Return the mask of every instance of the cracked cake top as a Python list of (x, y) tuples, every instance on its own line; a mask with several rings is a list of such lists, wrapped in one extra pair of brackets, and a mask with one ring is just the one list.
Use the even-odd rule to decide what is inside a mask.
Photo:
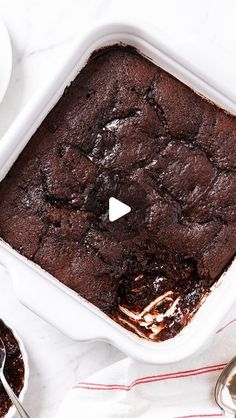
[[(200, 96), (188, 87), (129, 47), (114, 46), (101, 50), (93, 56), (40, 126), (0, 186), (0, 236), (22, 254), (33, 261), (119, 322), (146, 338), (161, 340), (174, 336), (183, 328), (213, 284), (233, 259), (236, 249), (236, 119)], [(108, 202), (110, 197), (115, 197), (131, 207), (131, 213), (112, 223), (108, 220)]]

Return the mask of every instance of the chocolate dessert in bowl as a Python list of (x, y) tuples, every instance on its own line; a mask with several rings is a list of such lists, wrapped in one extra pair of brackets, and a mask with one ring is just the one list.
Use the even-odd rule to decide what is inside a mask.
[[(27, 355), (23, 344), (20, 338), (12, 328), (6, 322), (6, 321), (1, 318), (0, 321), (0, 335), (6, 349), (6, 360), (4, 370), (4, 374), (7, 381), (20, 401), (23, 401), (24, 396), (27, 389), (29, 372)], [(0, 381), (0, 418), (12, 418), (15, 414), (15, 409), (12, 404)]]
[[(47, 116), (0, 185), (0, 237), (22, 255), (38, 265), (68, 287), (96, 306), (119, 324), (145, 339), (157, 342), (167, 340), (177, 335), (188, 323), (220, 277), (232, 262), (236, 251), (236, 118), (202, 97), (171, 75), (145, 58), (133, 48), (115, 45), (96, 52), (65, 92), (57, 104)], [(131, 207), (131, 213), (111, 223), (108, 217), (108, 201), (113, 196)]]

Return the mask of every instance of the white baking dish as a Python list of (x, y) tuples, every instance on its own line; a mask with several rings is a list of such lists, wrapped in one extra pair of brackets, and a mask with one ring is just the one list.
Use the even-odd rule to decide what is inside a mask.
[[(174, 338), (165, 342), (157, 343), (144, 340), (120, 326), (97, 309), (36, 265), (20, 255), (4, 242), (0, 241), (0, 261), (5, 267), (13, 281), (16, 294), (21, 302), (69, 336), (78, 340), (105, 340), (116, 346), (132, 357), (142, 361), (154, 363), (167, 363), (177, 361), (192, 354), (201, 348), (212, 335), (218, 324), (236, 300), (236, 290), (235, 281), (236, 261), (223, 275), (211, 293), (190, 322), (181, 333)], [(177, 56), (155, 33), (151, 28), (126, 24), (111, 24), (98, 27), (92, 31), (85, 33), (73, 47), (66, 61), (61, 67), (56, 69), (53, 77), (33, 99), (19, 116), (0, 143), (0, 180), (4, 177), (34, 132), (62, 94), (65, 88), (75, 77), (84, 65), (92, 52), (98, 48), (120, 42), (126, 43), (134, 46), (158, 65), (162, 67), (204, 95), (231, 112), (236, 114), (236, 104), (222, 93), (216, 85), (214, 87), (198, 76), (182, 58)]]

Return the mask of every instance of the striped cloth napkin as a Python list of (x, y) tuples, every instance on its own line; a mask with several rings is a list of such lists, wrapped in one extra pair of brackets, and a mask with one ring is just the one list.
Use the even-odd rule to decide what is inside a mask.
[(222, 411), (216, 404), (214, 400), (214, 389), (217, 378), (228, 361), (236, 355), (236, 304), (213, 337), (212, 344), (202, 353), (178, 363), (163, 366), (147, 365), (136, 362), (129, 358), (117, 362), (93, 375), (89, 378), (75, 385), (67, 395), (59, 409), (57, 418), (179, 418), (193, 418), (222, 417)]

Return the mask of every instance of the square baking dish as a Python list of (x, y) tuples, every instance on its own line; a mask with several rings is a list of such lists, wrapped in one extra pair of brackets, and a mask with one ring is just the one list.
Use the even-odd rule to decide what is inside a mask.
[[(89, 303), (38, 266), (21, 255), (0, 239), (0, 261), (12, 279), (17, 297), (26, 306), (70, 337), (79, 341), (98, 340), (107, 341), (135, 359), (150, 363), (162, 364), (178, 361), (190, 355), (203, 348), (207, 341), (212, 337), (217, 326), (236, 300), (236, 293), (235, 278), (236, 264), (235, 260), (213, 287), (210, 294), (202, 304), (188, 325), (176, 336), (169, 340), (158, 343), (144, 340), (116, 323), (97, 308)], [(210, 84), (196, 73), (182, 58), (177, 56), (155, 33), (153, 29), (142, 24), (136, 25), (112, 23), (98, 26), (94, 30), (85, 32), (73, 46), (67, 60), (61, 67), (56, 69), (53, 76), (41, 90), (24, 109), (0, 142), (0, 180), (2, 180), (45, 117), (54, 106), (62, 95), (65, 89), (85, 65), (92, 53), (99, 48), (119, 43), (127, 44), (135, 47), (146, 57), (191, 87), (231, 113), (236, 114), (236, 105), (232, 100)]]

